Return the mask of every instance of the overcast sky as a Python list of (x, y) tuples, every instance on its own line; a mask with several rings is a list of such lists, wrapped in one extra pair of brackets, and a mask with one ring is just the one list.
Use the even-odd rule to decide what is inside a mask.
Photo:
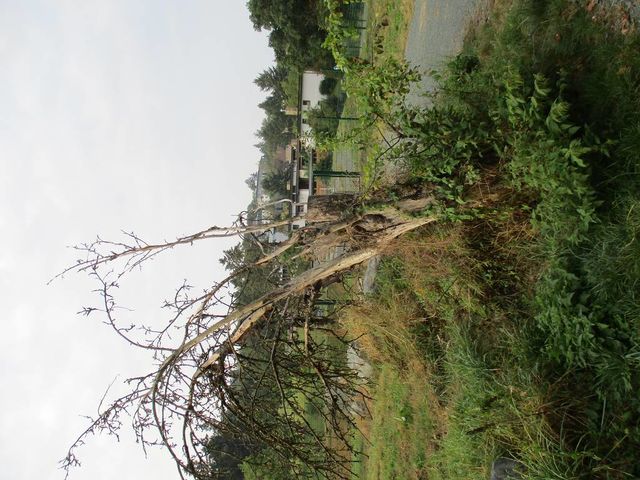
[[(115, 237), (121, 229), (132, 230), (149, 240), (172, 238), (206, 226), (228, 224), (250, 201), (250, 192), (243, 182), (257, 167), (259, 153), (253, 146), (262, 115), (257, 106), (263, 97), (251, 80), (274, 61), (265, 34), (253, 31), (243, 0), (164, 1), (156, 0), (0, 0), (0, 299), (2, 306), (0, 345), (0, 480), (58, 480), (64, 477), (56, 463), (87, 422), (79, 415), (93, 415), (106, 386), (119, 374), (121, 378), (145, 372), (146, 355), (133, 353), (96, 319), (75, 315), (82, 305), (91, 304), (90, 283), (76, 274), (47, 287), (46, 281), (74, 260), (73, 252), (65, 247), (97, 236)], [(126, 285), (134, 292), (125, 298), (142, 318), (153, 318), (162, 302), (183, 279), (204, 287), (221, 274), (217, 258), (230, 243), (193, 247), (155, 262)], [(177, 479), (176, 471), (164, 452), (158, 451), (147, 459), (126, 433), (118, 445), (112, 438), (96, 438), (80, 451), (83, 466), (70, 477), (78, 480)]]

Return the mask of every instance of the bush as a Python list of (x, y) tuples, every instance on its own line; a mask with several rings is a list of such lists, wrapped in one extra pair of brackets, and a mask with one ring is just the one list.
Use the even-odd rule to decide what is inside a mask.
[(344, 98), (332, 95), (321, 101), (316, 108), (309, 113), (309, 122), (314, 132), (314, 136), (318, 139), (326, 139), (335, 138), (339, 123), (339, 118), (341, 115), (344, 104)]
[(319, 92), (323, 95), (328, 96), (332, 94), (338, 82), (337, 78), (331, 77), (325, 77), (321, 82), (319, 88)]

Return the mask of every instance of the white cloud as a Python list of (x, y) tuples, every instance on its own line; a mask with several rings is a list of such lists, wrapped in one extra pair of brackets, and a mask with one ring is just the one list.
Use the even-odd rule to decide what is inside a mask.
[[(5, 333), (0, 339), (0, 380), (4, 389), (0, 401), (0, 459), (3, 479), (62, 479), (55, 463), (86, 422), (78, 414), (93, 413), (104, 388), (117, 374), (132, 375), (144, 368), (145, 355), (132, 354), (103, 324), (73, 314), (89, 301), (91, 284), (73, 275), (48, 287), (45, 281), (74, 258), (64, 246), (93, 238), (98, 233), (112, 237), (120, 228), (133, 229), (155, 239), (172, 237), (203, 226), (225, 223), (250, 200), (243, 180), (256, 166), (258, 156), (253, 135), (261, 119), (256, 106), (262, 95), (250, 81), (272, 60), (264, 36), (253, 31), (241, 2), (162, 2), (33, 0), (0, 3), (0, 186), (0, 300), (3, 304)], [(136, 305), (140, 314), (152, 319), (161, 300), (185, 276), (202, 286), (220, 274), (219, 247), (207, 244), (159, 260), (137, 276), (138, 288), (124, 300)], [(147, 463), (128, 435), (120, 446), (101, 438), (81, 450), (86, 464), (71, 478), (92, 480), (140, 478), (173, 479), (177, 476), (166, 457), (155, 453)]]

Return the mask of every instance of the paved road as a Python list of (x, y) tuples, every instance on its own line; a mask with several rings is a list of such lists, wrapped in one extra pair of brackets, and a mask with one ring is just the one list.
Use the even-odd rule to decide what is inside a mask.
[(411, 23), (404, 57), (424, 74), (421, 83), (414, 88), (408, 98), (409, 103), (423, 105), (427, 103), (422, 93), (433, 89), (435, 85), (432, 79), (424, 73), (434, 69), (440, 69), (447, 60), (461, 50), (467, 26), (473, 15), (480, 6), (485, 4), (487, 0), (415, 0), (413, 18)]

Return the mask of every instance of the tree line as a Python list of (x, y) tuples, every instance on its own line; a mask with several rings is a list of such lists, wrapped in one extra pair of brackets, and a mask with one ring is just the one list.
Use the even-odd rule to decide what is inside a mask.
[[(262, 187), (275, 199), (286, 197), (285, 185), (290, 173), (285, 166), (277, 161), (276, 157), (297, 134), (296, 115), (286, 115), (286, 107), (297, 108), (299, 74), (305, 70), (330, 71), (335, 67), (335, 61), (330, 51), (323, 47), (327, 34), (328, 11), (325, 2), (321, 0), (250, 0), (247, 4), (250, 14), (250, 19), (256, 30), (269, 32), (269, 43), (275, 54), (276, 62), (258, 75), (254, 82), (268, 97), (258, 106), (266, 113), (261, 126), (256, 133), (258, 140), (257, 145), (270, 170), (264, 176)], [(330, 90), (333, 85), (330, 80), (326, 85)], [(331, 111), (335, 114), (335, 108)]]

